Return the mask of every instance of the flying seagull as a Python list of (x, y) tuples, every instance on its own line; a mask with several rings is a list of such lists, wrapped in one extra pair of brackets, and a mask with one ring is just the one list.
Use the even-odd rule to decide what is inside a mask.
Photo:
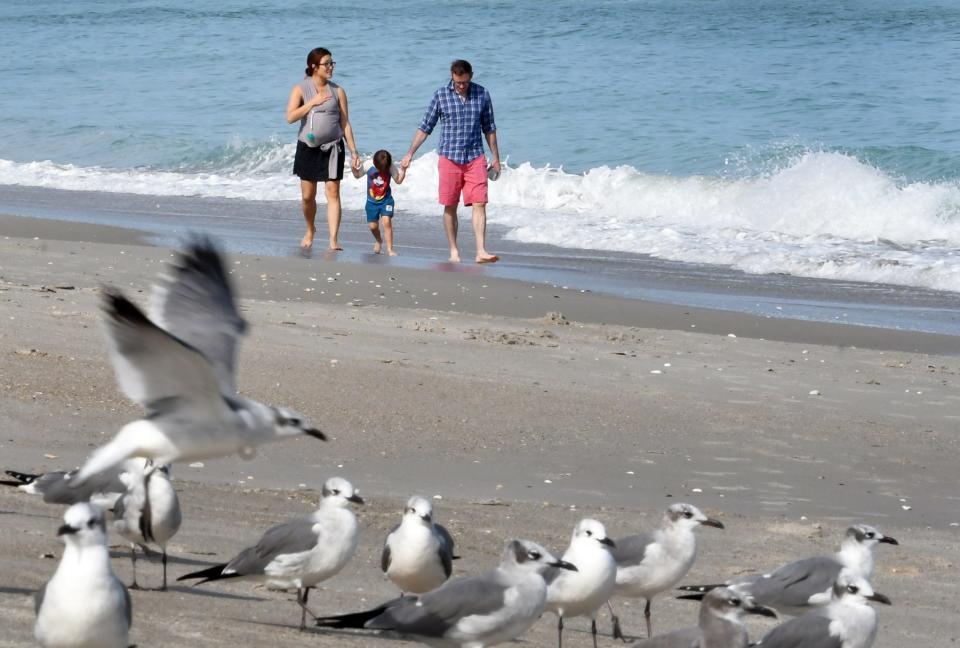
[(220, 253), (209, 239), (196, 239), (179, 255), (171, 273), (152, 288), (152, 320), (116, 289), (106, 288), (103, 299), (107, 339), (118, 384), (128, 398), (146, 408), (146, 416), (125, 425), (110, 442), (96, 450), (70, 483), (78, 486), (97, 473), (102, 472), (135, 455), (153, 460), (157, 466), (238, 453), (247, 458), (253, 457), (255, 446), (282, 438), (305, 434), (325, 441), (325, 435), (288, 409), (269, 406), (237, 394), (235, 380), (236, 347), (247, 326), (239, 314)]

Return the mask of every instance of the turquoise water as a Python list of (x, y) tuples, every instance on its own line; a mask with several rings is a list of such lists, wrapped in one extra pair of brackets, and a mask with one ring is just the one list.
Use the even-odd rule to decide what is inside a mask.
[[(765, 2), (693, 0), (634, 2), (406, 2), (372, 7), (357, 3), (309, 6), (299, 2), (219, 0), (43, 3), (5, 0), (0, 10), (0, 184), (145, 194), (225, 197), (238, 200), (292, 200), (298, 195), (290, 172), (295, 131), (283, 118), (288, 90), (301, 78), (307, 50), (326, 45), (337, 59), (336, 78), (348, 92), (359, 146), (365, 154), (384, 147), (403, 154), (433, 89), (444, 82), (451, 58), (466, 57), (494, 97), (501, 149), (511, 166), (494, 188), (490, 218), (514, 241), (642, 254), (680, 261), (721, 264), (751, 272), (877, 281), (960, 291), (960, 70), (960, 9), (955, 3), (927, 0)], [(435, 216), (432, 138), (397, 199), (412, 219)], [(362, 188), (346, 182), (346, 205), (362, 205)]]

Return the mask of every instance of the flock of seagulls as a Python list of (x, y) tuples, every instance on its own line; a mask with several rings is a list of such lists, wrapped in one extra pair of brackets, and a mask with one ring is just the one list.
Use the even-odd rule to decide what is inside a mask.
[[(498, 566), (475, 576), (451, 578), (457, 557), (452, 536), (435, 518), (429, 499), (413, 495), (407, 502), (400, 522), (385, 538), (380, 565), (384, 575), (399, 589), (399, 596), (366, 611), (318, 617), (309, 605), (309, 591), (346, 568), (355, 552), (361, 527), (352, 508), (365, 502), (348, 480), (335, 476), (324, 483), (319, 508), (311, 514), (273, 527), (229, 561), (178, 577), (198, 585), (224, 580), (254, 581), (272, 589), (296, 590), (302, 631), (309, 620), (317, 627), (386, 633), (441, 647), (482, 648), (518, 639), (547, 612), (557, 615), (557, 646), (562, 648), (565, 619), (589, 617), (594, 648), (598, 641), (597, 614), (609, 605), (613, 638), (627, 640), (610, 600), (617, 597), (645, 599), (646, 638), (632, 645), (653, 648), (870, 648), (876, 636), (877, 616), (869, 601), (890, 605), (890, 599), (871, 588), (876, 545), (899, 543), (871, 526), (859, 524), (849, 527), (836, 554), (802, 559), (772, 571), (711, 585), (680, 585), (697, 559), (697, 528), (725, 526), (688, 503), (668, 507), (658, 529), (614, 540), (600, 521), (588, 518), (579, 521), (561, 558), (532, 540), (516, 539), (507, 542)], [(220, 253), (210, 241), (198, 238), (179, 254), (171, 272), (153, 288), (150, 318), (117, 290), (105, 289), (103, 306), (111, 359), (121, 391), (145, 409), (144, 417), (124, 425), (113, 439), (95, 451), (79, 470), (36, 475), (9, 470), (3, 483), (67, 508), (58, 532), (66, 547), (55, 574), (36, 594), (35, 638), (45, 648), (128, 648), (132, 614), (130, 594), (111, 569), (107, 535), (110, 529), (130, 544), (135, 589), (137, 549), (159, 548), (163, 565), (162, 591), (167, 588), (167, 545), (182, 526), (181, 506), (169, 476), (171, 464), (236, 454), (249, 459), (261, 443), (302, 435), (325, 441), (325, 435), (294, 411), (245, 398), (235, 391), (236, 350), (247, 325), (239, 314)], [(654, 636), (650, 606), (655, 597), (679, 588), (679, 598), (700, 600), (698, 625)], [(747, 614), (793, 616), (751, 645), (743, 619)]]

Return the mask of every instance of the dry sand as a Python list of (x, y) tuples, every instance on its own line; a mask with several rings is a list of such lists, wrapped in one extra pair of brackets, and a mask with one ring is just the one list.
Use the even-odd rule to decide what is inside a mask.
[[(397, 593), (378, 571), (381, 544), (409, 493), (436, 496), (437, 516), (459, 540), (457, 574), (477, 573), (494, 565), (507, 539), (527, 536), (561, 552), (577, 519), (597, 516), (614, 537), (651, 528), (669, 503), (688, 500), (725, 522), (727, 530), (702, 529), (700, 557), (688, 581), (710, 581), (833, 549), (848, 522), (865, 521), (900, 539), (901, 547), (880, 546), (874, 585), (896, 603), (880, 610), (879, 648), (951, 645), (959, 636), (957, 549), (960, 519), (955, 466), (960, 403), (956, 338), (776, 320), (622, 300), (487, 277), (470, 271), (439, 272), (301, 259), (232, 257), (230, 261), (251, 331), (240, 353), (240, 390), (254, 398), (295, 408), (311, 417), (332, 437), (328, 444), (302, 439), (263, 447), (253, 461), (227, 458), (174, 469), (186, 520), (170, 548), (172, 577), (229, 558), (269, 526), (309, 511), (326, 476), (351, 478), (370, 503), (359, 511), (362, 542), (351, 565), (310, 597), (315, 611), (329, 614), (368, 607)], [(143, 246), (126, 230), (1, 218), (0, 240), (0, 467), (36, 472), (74, 466), (139, 411), (116, 390), (99, 327), (97, 297), (102, 282), (114, 283), (142, 303), (170, 251)], [(134, 642), (141, 646), (386, 645), (389, 640), (365, 635), (296, 632), (299, 615), (290, 595), (232, 583), (134, 592)], [(62, 511), (12, 489), (0, 490), (0, 646), (31, 645), (33, 616), (31, 593), (50, 576), (62, 549), (54, 534)], [(662, 632), (695, 622), (695, 604), (663, 598), (654, 602), (654, 629)], [(554, 645), (555, 618), (548, 616), (522, 638), (529, 645)], [(570, 620), (569, 645), (589, 645), (588, 621)], [(640, 607), (620, 601), (628, 633), (641, 631)], [(141, 584), (159, 584), (159, 563), (141, 564)], [(130, 578), (126, 550), (118, 545), (114, 566), (121, 578)]]

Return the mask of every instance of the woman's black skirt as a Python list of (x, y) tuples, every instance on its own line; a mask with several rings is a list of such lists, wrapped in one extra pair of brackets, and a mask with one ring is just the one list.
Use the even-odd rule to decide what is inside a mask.
[(342, 180), (344, 171), (345, 148), (342, 138), (336, 145), (338, 159), (333, 170), (335, 173), (331, 174), (330, 163), (330, 156), (334, 151), (333, 147), (325, 151), (318, 147), (313, 148), (298, 140), (293, 169), (293, 173), (303, 180), (318, 182), (333, 180)]

